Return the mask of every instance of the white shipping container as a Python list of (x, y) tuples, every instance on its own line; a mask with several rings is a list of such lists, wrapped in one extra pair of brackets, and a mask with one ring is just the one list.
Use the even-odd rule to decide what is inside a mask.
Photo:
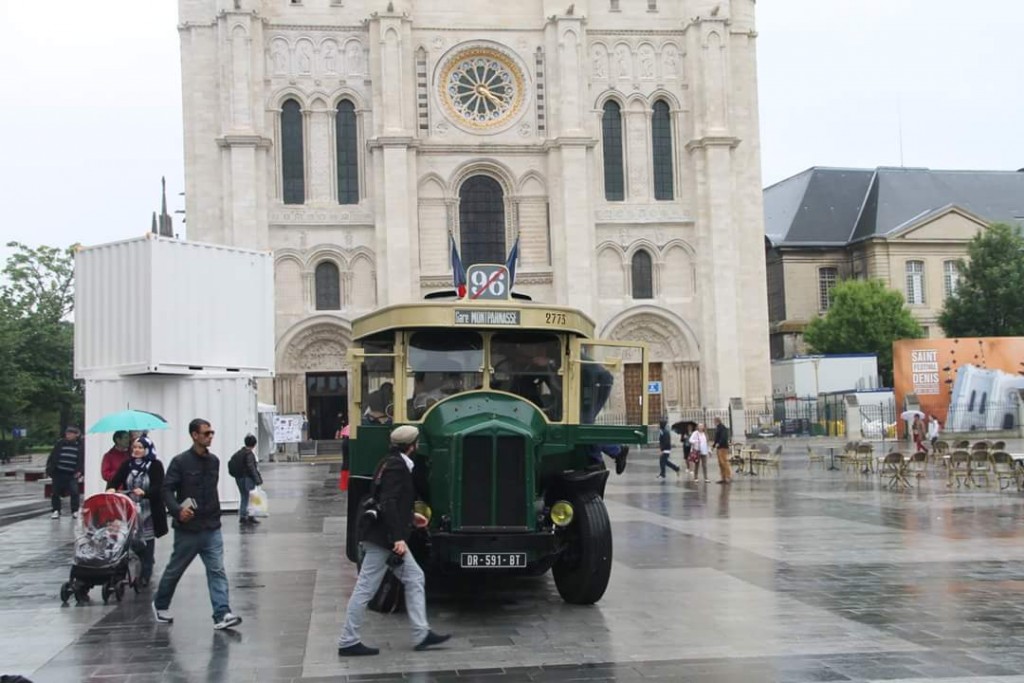
[(82, 248), (75, 256), (75, 377), (96, 378), (149, 373), (214, 373), (233, 372), (272, 377), (274, 366), (274, 313), (273, 264), (272, 253), (164, 238), (151, 234), (141, 238)]
[[(243, 376), (206, 376), (145, 375), (112, 379), (85, 380), (85, 423), (87, 428), (106, 415), (128, 409), (149, 411), (162, 416), (168, 423), (168, 429), (150, 431), (159, 458), (166, 468), (173, 456), (191, 447), (188, 425), (192, 419), (198, 417), (208, 420), (216, 433), (210, 449), (220, 460), (219, 494), (222, 506), (226, 510), (237, 509), (240, 497), (234, 479), (226, 472), (229, 457), (242, 446), (245, 435), (251, 433), (258, 436), (257, 395), (256, 380)], [(112, 447), (112, 433), (86, 434), (85, 489), (87, 496), (104, 490), (105, 485), (101, 476), (101, 457)]]

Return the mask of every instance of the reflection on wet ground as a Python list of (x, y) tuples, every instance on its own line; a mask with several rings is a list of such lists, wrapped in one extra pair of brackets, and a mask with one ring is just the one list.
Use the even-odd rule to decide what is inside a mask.
[[(610, 588), (598, 606), (583, 608), (563, 604), (548, 576), (502, 581), (487, 578), (433, 589), (428, 607), (434, 629), (455, 634), (448, 647), (434, 652), (411, 652), (404, 615), (370, 615), (363, 640), (382, 649), (381, 656), (348, 661), (337, 657), (335, 641), (355, 571), (344, 558), (344, 502), (326, 465), (268, 464), (265, 473), (274, 515), (257, 529), (240, 531), (234, 517), (223, 517), (232, 609), (246, 619), (237, 632), (213, 632), (203, 569), (197, 560), (183, 579), (172, 607), (174, 625), (154, 624), (147, 593), (104, 607), (96, 589), (91, 605), (61, 607), (57, 593), (70, 564), (72, 532), (70, 519), (35, 518), (1, 527), (3, 590), (0, 594), (0, 673), (20, 673), (35, 681), (333, 681), (356, 680), (464, 681), (663, 680), (708, 681), (1024, 681), (1024, 577), (1023, 500), (1018, 491), (948, 489), (938, 472), (904, 493), (885, 490), (877, 477), (805, 468), (802, 445), (789, 444), (781, 477), (738, 477), (732, 487), (656, 480), (657, 462), (654, 452), (638, 453), (623, 477), (612, 477), (606, 496), (615, 532), (615, 564)], [(158, 541), (158, 570), (169, 556), (170, 539)]]

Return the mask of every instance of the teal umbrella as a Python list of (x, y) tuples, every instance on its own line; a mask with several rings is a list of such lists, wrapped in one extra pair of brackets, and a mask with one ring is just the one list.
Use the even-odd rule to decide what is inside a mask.
[(103, 433), (121, 431), (139, 431), (165, 429), (169, 426), (163, 419), (149, 412), (132, 410), (128, 410), (104, 416), (91, 427), (89, 428), (88, 433)]

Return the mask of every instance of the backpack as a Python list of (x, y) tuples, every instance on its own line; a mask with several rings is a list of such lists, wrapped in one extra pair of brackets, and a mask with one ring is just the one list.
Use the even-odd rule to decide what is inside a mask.
[(358, 509), (358, 517), (357, 532), (360, 542), (366, 534), (376, 523), (380, 522), (383, 516), (383, 512), (379, 502), (379, 497), (381, 482), (384, 470), (391, 455), (382, 458), (375, 471), (369, 492), (360, 502)]
[(237, 478), (245, 476), (245, 453), (244, 449), (233, 454), (228, 463), (228, 472), (230, 476)]

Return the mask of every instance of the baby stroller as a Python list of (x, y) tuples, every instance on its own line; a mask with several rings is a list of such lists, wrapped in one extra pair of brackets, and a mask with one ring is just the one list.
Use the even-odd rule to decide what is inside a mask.
[(101, 584), (103, 603), (107, 603), (112, 594), (120, 602), (128, 586), (139, 592), (137, 578), (141, 564), (138, 555), (139, 516), (135, 503), (127, 496), (115, 493), (101, 493), (89, 497), (84, 501), (81, 511), (81, 526), (76, 535), (74, 561), (71, 567), (69, 580), (60, 587), (61, 603), (66, 605), (72, 595), (79, 604), (88, 600), (87, 594), (92, 587)]

